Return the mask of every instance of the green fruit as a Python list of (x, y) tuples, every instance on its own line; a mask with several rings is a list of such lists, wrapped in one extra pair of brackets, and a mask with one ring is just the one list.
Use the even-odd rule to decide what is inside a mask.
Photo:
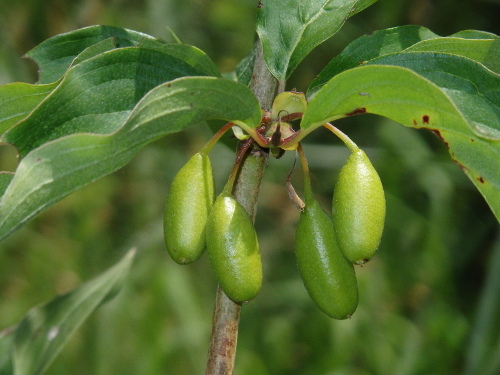
[(166, 245), (169, 253), (173, 260), (180, 264), (192, 263), (200, 257), (205, 248), (205, 229), (208, 216), (214, 200), (214, 182), (210, 160), (206, 154), (196, 153), (177, 174), (174, 179), (167, 197), (164, 216), (164, 232)]
[(244, 207), (229, 193), (224, 192), (216, 199), (209, 216), (206, 230), (208, 251), (211, 263), (220, 285), (228, 297), (237, 302), (243, 302), (253, 299), (258, 293), (262, 284), (262, 267), (258, 241), (253, 224)]
[(353, 265), (345, 259), (337, 244), (331, 219), (315, 199), (307, 199), (305, 208), (300, 218), (296, 233), (295, 244), (295, 253), (300, 273), (305, 286), (311, 298), (322, 311), (329, 316), (336, 319), (345, 319), (351, 316), (356, 309), (358, 302), (358, 291), (357, 282)]
[(346, 163), (342, 168), (334, 191), (332, 207), (334, 228), (339, 245), (346, 258), (355, 264), (362, 264), (371, 259), (379, 246), (384, 226), (386, 208), (383, 187), (378, 175), (365, 153), (357, 148), (349, 157)]

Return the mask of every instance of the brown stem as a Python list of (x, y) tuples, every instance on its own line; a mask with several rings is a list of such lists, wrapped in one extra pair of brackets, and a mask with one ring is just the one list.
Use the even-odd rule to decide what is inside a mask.
[[(234, 367), (241, 305), (236, 303), (226, 296), (220, 287), (218, 287), (215, 302), (212, 327), (212, 334), (207, 363), (206, 375), (232, 375)], [(256, 213), (256, 204), (265, 167), (267, 163), (267, 153), (256, 147), (243, 159), (233, 190), (235, 198), (245, 207), (253, 221)], [(263, 58), (260, 42), (258, 42), (256, 58), (250, 87), (258, 99), (263, 109), (270, 109), (277, 89), (277, 81), (269, 72)]]

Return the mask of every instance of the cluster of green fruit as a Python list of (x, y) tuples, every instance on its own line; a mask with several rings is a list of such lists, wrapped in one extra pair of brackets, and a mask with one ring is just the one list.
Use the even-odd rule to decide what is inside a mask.
[[(296, 233), (295, 251), (300, 273), (308, 293), (319, 308), (329, 316), (338, 319), (344, 319), (353, 315), (358, 303), (358, 288), (353, 264), (362, 264), (369, 260), (377, 250), (382, 234), (385, 216), (385, 201), (383, 189), (380, 179), (365, 153), (360, 149), (344, 134), (330, 124), (324, 124), (344, 141), (352, 153), (341, 170), (334, 192), (332, 206), (333, 220), (323, 209), (313, 195), (306, 158), (300, 143), (285, 149), (297, 149), (304, 173), (304, 188), (305, 200)], [(191, 158), (174, 179), (166, 201), (164, 226), (166, 245), (170, 255), (177, 263), (188, 264), (198, 259), (206, 247), (215, 273), (221, 287), (230, 298), (239, 303), (251, 300), (256, 296), (262, 286), (262, 266), (257, 235), (252, 221), (244, 207), (233, 197), (232, 190), (241, 159), (254, 141), (250, 138), (240, 152), (230, 177), (221, 194), (215, 199), (212, 168), (207, 154), (213, 144), (213, 140)], [(302, 109), (303, 105), (300, 93), (281, 93), (276, 99), (272, 112), (263, 116), (263, 126), (260, 133), (266, 141), (276, 157), (281, 156), (282, 143), (294, 135), (291, 127), (278, 116), (284, 111), (289, 119), (297, 117), (288, 104), (301, 102), (297, 109)], [(224, 131), (235, 125), (228, 123)]]

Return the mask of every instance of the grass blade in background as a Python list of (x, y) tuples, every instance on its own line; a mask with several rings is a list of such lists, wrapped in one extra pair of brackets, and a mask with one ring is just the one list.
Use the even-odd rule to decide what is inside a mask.
[(498, 374), (500, 370), (500, 361), (499, 357), (500, 349), (500, 238), (497, 238), (496, 245), (493, 250), (489, 264), (487, 276), (484, 284), (483, 291), (476, 314), (475, 323), (471, 330), (471, 335), (469, 345), (466, 351), (466, 363), (464, 375), (473, 375), (477, 374), (488, 375)]
[(135, 250), (130, 250), (120, 262), (101, 275), (69, 293), (58, 297), (45, 305), (31, 309), (15, 330), (13, 355), (14, 375), (37, 375), (42, 373), (56, 357), (70, 337), (86, 319), (89, 315), (105, 302), (113, 298), (119, 291), (125, 282), (135, 255)]

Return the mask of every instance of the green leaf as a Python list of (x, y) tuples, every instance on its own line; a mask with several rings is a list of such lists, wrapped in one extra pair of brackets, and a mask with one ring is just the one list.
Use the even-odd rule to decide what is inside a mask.
[(258, 11), (257, 18), (257, 31), (262, 42), (265, 61), (271, 73), (280, 81), (285, 80), (311, 50), (335, 34), (352, 14), (364, 8), (374, 2), (369, 0), (311, 0), (306, 2), (298, 0), (264, 1)]
[(183, 61), (159, 51), (137, 47), (127, 47), (113, 50), (86, 60), (71, 68), (54, 91), (44, 99), (26, 119), (7, 131), (1, 140), (14, 144), (22, 157), (43, 144), (70, 134), (81, 133), (110, 133), (116, 130), (125, 120), (134, 106), (149, 90), (162, 83), (183, 76), (204, 74)]
[(109, 26), (91, 26), (85, 28), (58, 35), (51, 38), (45, 41), (27, 53), (26, 56), (31, 58), (38, 64), (40, 77), (39, 84), (50, 83), (54, 82), (61, 78), (77, 56), (86, 49), (91, 46), (109, 38), (113, 38), (114, 44), (118, 47), (127, 47), (134, 46), (141, 41), (145, 39), (154, 39), (150, 35), (126, 29)]
[(311, 84), (308, 90), (308, 97), (312, 97), (320, 88), (334, 76), (345, 70), (356, 67), (377, 58), (401, 52), (413, 52), (420, 51), (453, 54), (471, 59), (480, 63), (498, 73), (500, 66), (500, 38), (493, 34), (476, 31), (472, 30), (455, 34), (449, 37), (440, 37), (422, 26), (402, 26), (378, 31), (371, 35), (363, 36), (350, 43), (340, 54), (329, 63)]
[(429, 52), (453, 54), (471, 59), (484, 65), (489, 69), (500, 74), (500, 38), (486, 39), (466, 39), (455, 37), (446, 37), (444, 38), (437, 38), (430, 40), (426, 40), (416, 44), (406, 49), (405, 52)]
[(246, 56), (240, 61), (236, 67), (235, 72), (237, 81), (249, 86), (251, 82), (257, 50), (257, 43), (255, 43), (252, 49), (247, 56)]
[(44, 99), (45, 99), (56, 86), (56, 84), (40, 85), (33, 85), (25, 83), (13, 83), (0, 86), (0, 136), (16, 123), (24, 118)]
[(202, 51), (194, 46), (183, 44), (170, 44), (158, 40), (146, 39), (139, 43), (138, 47), (153, 49), (176, 58), (186, 63), (205, 75), (220, 77), (221, 75), (215, 63)]
[(368, 64), (396, 65), (411, 69), (436, 84), (450, 99), (467, 120), (468, 125), (478, 136), (495, 140), (500, 140), (500, 76), (487, 69), (482, 65), (474, 61), (454, 55), (426, 52), (405, 52), (385, 56), (371, 60)]
[(130, 250), (121, 261), (100, 276), (69, 293), (58, 297), (45, 305), (31, 309), (15, 330), (13, 357), (14, 367), (14, 375), (37, 375), (42, 373), (50, 364), (59, 353), (72, 334), (78, 329), (88, 316), (104, 303), (115, 297), (126, 281), (136, 250)]
[(484, 31), (476, 30), (463, 30), (458, 32), (451, 35), (449, 36), (452, 37), (468, 39), (500, 39), (500, 37), (492, 33)]
[[(409, 127), (430, 129), (445, 142), (453, 159), (465, 172), (483, 195), (497, 217), (500, 221), (500, 141), (489, 139), (476, 135), (474, 122), (481, 118), (491, 120), (497, 112), (493, 109), (488, 113), (472, 113), (467, 106), (461, 103), (463, 96), (468, 97), (467, 93), (470, 88), (466, 80), (458, 79), (445, 88), (441, 88), (437, 84), (408, 68), (385, 65), (365, 65), (360, 67), (344, 71), (333, 78), (319, 90), (309, 103), (301, 122), (301, 129), (306, 134), (325, 123), (337, 119), (355, 114), (370, 113), (384, 116)], [(472, 75), (477, 74), (480, 78), (480, 87), (487, 88), (490, 83), (481, 81), (485, 77), (489, 79), (494, 78), (494, 74), (478, 64), (457, 56), (445, 55), (447, 59), (455, 59), (464, 61), (463, 72), (473, 70)], [(448, 82), (449, 77), (442, 77), (438, 68), (432, 78), (441, 83)], [(495, 100), (491, 103), (494, 109), (498, 107), (500, 95), (493, 93), (489, 96)], [(431, 73), (433, 66), (425, 65), (422, 69), (428, 68)], [(497, 82), (491, 85), (499, 87)], [(480, 98), (476, 91), (475, 98)], [(475, 64), (472, 69), (470, 63)]]
[(360, 12), (373, 4), (379, 0), (359, 0), (354, 7), (350, 16), (352, 16)]
[(311, 97), (325, 84), (333, 77), (345, 70), (357, 67), (377, 57), (393, 53), (400, 52), (409, 47), (423, 40), (438, 38), (438, 36), (424, 27), (410, 25), (386, 29), (374, 32), (373, 34), (363, 36), (353, 41), (336, 57), (331, 61), (311, 83), (308, 89), (307, 96)]
[(245, 85), (224, 79), (208, 77), (185, 77), (161, 85), (150, 91), (137, 105), (121, 128), (110, 134), (74, 134), (47, 143), (29, 153), (20, 163), (13, 179), (0, 201), (0, 239), (5, 237), (36, 214), (71, 193), (93, 181), (122, 167), (145, 145), (165, 135), (182, 130), (200, 121), (211, 119), (220, 119), (253, 128), (259, 124), (261, 119), (261, 110), (257, 99)]

